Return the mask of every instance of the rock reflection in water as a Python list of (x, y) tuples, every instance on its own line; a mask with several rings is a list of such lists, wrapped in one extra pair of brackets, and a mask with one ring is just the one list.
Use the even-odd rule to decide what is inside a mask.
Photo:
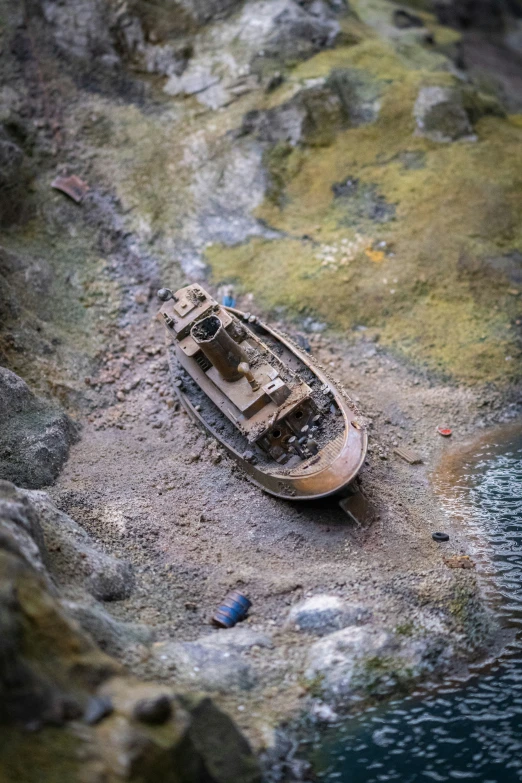
[(517, 628), (517, 638), (496, 664), (480, 670), (475, 677), (464, 685), (455, 683), (427, 695), (396, 701), (384, 708), (375, 708), (321, 735), (314, 756), (315, 767), (319, 779), (344, 783), (364, 783), (471, 780), (483, 783), (514, 783), (522, 780), (522, 623), (522, 428), (507, 436), (455, 458), (437, 478), (448, 513), (464, 515), (476, 533), (475, 556), (482, 574), (489, 574), (488, 589), (506, 626)]

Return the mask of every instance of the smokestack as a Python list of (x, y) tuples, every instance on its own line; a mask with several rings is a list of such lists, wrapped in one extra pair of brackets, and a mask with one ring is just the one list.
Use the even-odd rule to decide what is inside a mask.
[(236, 342), (227, 333), (219, 317), (215, 315), (210, 315), (195, 324), (191, 330), (191, 335), (209, 361), (214, 365), (225, 381), (235, 381), (243, 377), (243, 373), (237, 367), (244, 362), (248, 363), (248, 357)]

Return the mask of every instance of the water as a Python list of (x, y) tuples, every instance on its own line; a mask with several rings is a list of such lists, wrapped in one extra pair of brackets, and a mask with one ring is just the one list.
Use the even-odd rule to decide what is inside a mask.
[(437, 481), (447, 512), (467, 518), (475, 539), (474, 557), (481, 572), (486, 575), (486, 590), (503, 620), (503, 625), (515, 629), (515, 638), (494, 665), (483, 667), (466, 683), (448, 683), (448, 687), (391, 703), (382, 708), (371, 709), (322, 735), (313, 760), (318, 779), (340, 783), (366, 783), (469, 780), (478, 783), (513, 783), (522, 781), (522, 434), (521, 428), (496, 442), (483, 445), (463, 459), (456, 474), (451, 471), (451, 481), (443, 474)]

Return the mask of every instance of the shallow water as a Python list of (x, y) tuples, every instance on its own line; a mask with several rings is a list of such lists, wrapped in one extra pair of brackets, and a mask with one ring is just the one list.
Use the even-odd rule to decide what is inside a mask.
[(472, 529), (475, 541), (474, 557), (481, 572), (485, 574), (488, 596), (500, 614), (504, 625), (516, 628), (516, 638), (493, 666), (479, 668), (477, 675), (465, 683), (448, 683), (448, 687), (420, 696), (395, 701), (385, 707), (372, 709), (322, 734), (313, 755), (314, 768), (320, 780), (356, 783), (471, 780), (480, 783), (514, 783), (522, 780), (522, 428), (518, 428), (460, 457), (457, 468), (453, 465), (436, 479), (442, 503), (449, 514), (464, 517)]

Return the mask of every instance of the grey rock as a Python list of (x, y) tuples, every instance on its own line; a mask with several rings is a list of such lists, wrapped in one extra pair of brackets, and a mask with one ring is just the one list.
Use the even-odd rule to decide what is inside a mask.
[(311, 647), (308, 654), (305, 677), (319, 691), (319, 695), (328, 703), (344, 707), (371, 697), (381, 698), (397, 692), (407, 691), (419, 677), (443, 665), (446, 658), (450, 653), (447, 642), (436, 637), (413, 638), (404, 640), (385, 630), (366, 627), (349, 627), (323, 638)]
[(127, 653), (140, 645), (147, 645), (151, 643), (154, 635), (152, 629), (148, 626), (136, 623), (129, 623), (120, 621), (111, 616), (100, 604), (90, 604), (72, 601), (62, 601), (63, 605), (71, 616), (88, 632), (104, 652), (124, 659)]
[(322, 696), (336, 701), (348, 700), (360, 690), (357, 674), (365, 659), (381, 656), (388, 652), (393, 638), (385, 631), (362, 627), (349, 627), (328, 636), (314, 644), (309, 650), (305, 678), (310, 681), (320, 681), (320, 690)]
[(107, 696), (93, 696), (88, 701), (83, 716), (83, 721), (89, 725), (95, 725), (101, 722), (106, 717), (112, 714), (113, 710), (112, 700)]
[[(261, 783), (262, 776), (256, 759), (247, 740), (238, 730), (229, 716), (219, 710), (209, 697), (199, 699), (194, 703), (193, 697), (185, 702), (190, 714), (190, 723), (187, 730), (187, 741), (183, 744), (189, 746), (190, 750), (203, 760), (200, 769), (192, 762), (191, 767), (192, 773), (190, 780), (195, 782), (209, 779), (209, 783)], [(174, 763), (178, 762), (178, 768), (187, 768), (186, 759), (175, 754)]]
[(371, 77), (367, 73), (355, 68), (336, 68), (331, 73), (327, 81), (327, 85), (339, 98), (342, 108), (345, 121), (350, 127), (357, 127), (375, 122), (377, 120), (380, 108), (380, 98), (382, 91), (381, 82)]
[(77, 440), (77, 428), (67, 415), (55, 407), (37, 398), (21, 378), (6, 368), (0, 368), (0, 420), (2, 424), (0, 431), (0, 478), (28, 488), (38, 488), (53, 483), (68, 455), (70, 445)]
[(129, 597), (132, 593), (134, 586), (134, 576), (132, 566), (128, 563), (124, 561), (118, 561), (114, 559), (106, 560), (105, 561), (105, 567), (97, 568), (95, 572), (90, 576), (86, 582), (86, 586), (89, 592), (98, 600), (108, 602), (123, 600)]
[(110, 4), (100, 0), (76, 0), (72, 3), (61, 0), (42, 0), (41, 5), (43, 16), (52, 32), (55, 44), (63, 53), (78, 59), (93, 61), (94, 57), (98, 63), (102, 58), (110, 57), (109, 62), (115, 63), (119, 61), (111, 36), (112, 18)]
[(103, 601), (117, 601), (129, 597), (134, 587), (134, 576), (132, 567), (128, 562), (118, 559), (102, 551), (93, 541), (89, 534), (69, 516), (58, 509), (46, 493), (41, 491), (30, 491), (25, 494), (36, 510), (44, 533), (47, 548), (52, 552), (50, 567), (51, 572), (58, 582), (64, 585), (80, 587), (86, 590), (97, 599)]
[[(220, 639), (216, 644), (212, 635), (192, 642), (181, 643), (167, 642), (161, 645), (156, 645), (155, 652), (160, 668), (173, 671), (176, 681), (207, 691), (227, 692), (231, 690), (249, 690), (256, 684), (256, 678), (249, 663), (242, 658), (240, 652), (243, 648), (241, 640), (228, 644)], [(253, 646), (254, 642), (252, 638), (248, 641), (248, 646)], [(229, 634), (228, 630), (218, 634)]]
[(281, 63), (285, 63), (306, 58), (325, 48), (333, 45), (340, 31), (340, 26), (330, 6), (320, 0), (311, 4), (292, 2), (286, 3), (284, 8), (274, 17), (273, 28), (264, 45), (262, 57), (273, 59)]
[(295, 605), (291, 609), (285, 622), (285, 627), (294, 629), (322, 636), (339, 630), (348, 626), (359, 624), (369, 618), (370, 614), (365, 608), (345, 602), (336, 595), (318, 594)]
[(472, 126), (470, 120), (463, 104), (462, 95), (458, 90), (439, 86), (430, 86), (421, 89), (414, 106), (414, 115), (417, 126), (417, 134), (424, 136), (435, 142), (446, 143), (465, 138), (474, 139)]
[(273, 144), (284, 143), (294, 146), (300, 143), (312, 146), (325, 146), (332, 142), (337, 131), (347, 124), (341, 100), (335, 92), (321, 83), (298, 91), (290, 100), (283, 104), (266, 111), (256, 110), (246, 113), (241, 130), (242, 134), (253, 133), (259, 141)]
[(43, 533), (36, 510), (29, 500), (25, 492), (17, 488), (11, 482), (0, 480), (0, 547), (4, 550), (16, 555), (21, 558), (45, 579), (47, 579), (46, 566), (46, 552)]
[(231, 651), (240, 652), (247, 650), (255, 646), (263, 648), (273, 648), (273, 642), (270, 636), (264, 633), (248, 628), (242, 628), (238, 626), (228, 629), (218, 630), (207, 636), (201, 637), (198, 641), (203, 643), (208, 646)]

